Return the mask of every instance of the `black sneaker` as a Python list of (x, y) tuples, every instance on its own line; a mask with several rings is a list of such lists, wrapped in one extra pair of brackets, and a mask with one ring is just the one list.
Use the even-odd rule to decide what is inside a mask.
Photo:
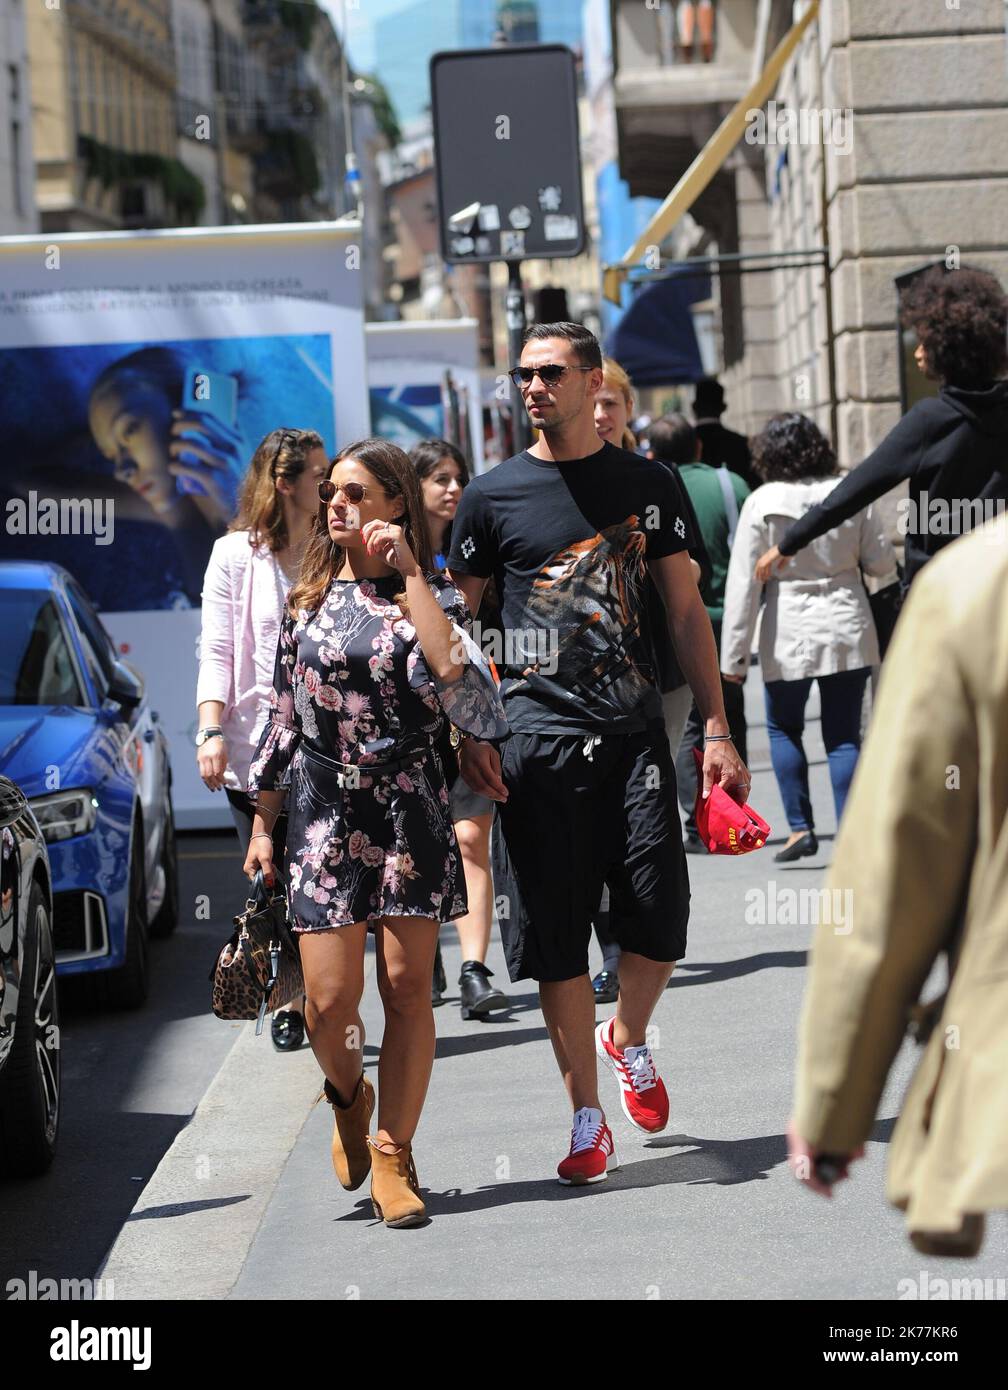
[(432, 1006), (436, 1007), (443, 1003), (443, 997), (447, 987), (447, 982), (441, 954), (440, 941), (437, 942), (432, 981)]
[(683, 845), (686, 853), (695, 855), (708, 853), (707, 847), (698, 835), (694, 833), (687, 833), (684, 838)]
[(619, 981), (617, 973), (603, 970), (591, 981), (596, 1004), (609, 1004), (617, 1001), (619, 991)]
[(503, 993), (488, 983), (492, 973), (482, 962), (472, 960), (463, 963), (459, 979), (461, 994), (461, 1016), (464, 1021), (474, 1018), (481, 1018), (493, 1011), (510, 1008), (510, 1001)]

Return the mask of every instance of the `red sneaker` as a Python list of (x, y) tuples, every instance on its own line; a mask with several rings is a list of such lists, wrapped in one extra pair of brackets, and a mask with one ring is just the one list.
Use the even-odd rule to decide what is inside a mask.
[(605, 1122), (601, 1110), (584, 1107), (575, 1112), (569, 1154), (557, 1167), (559, 1182), (564, 1185), (581, 1185), (606, 1180), (608, 1171), (618, 1168), (612, 1134)]
[(628, 1120), (636, 1127), (648, 1133), (658, 1133), (666, 1127), (669, 1117), (669, 1101), (664, 1083), (657, 1074), (651, 1050), (647, 1045), (629, 1047), (622, 1053), (612, 1044), (613, 1017), (599, 1024), (595, 1030), (596, 1050), (599, 1057), (609, 1065), (619, 1081), (622, 1109)]

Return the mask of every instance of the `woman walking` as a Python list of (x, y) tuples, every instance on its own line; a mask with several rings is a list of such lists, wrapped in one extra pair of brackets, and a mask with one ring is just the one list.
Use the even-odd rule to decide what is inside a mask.
[[(464, 868), (469, 911), (455, 922), (463, 959), (459, 978), (461, 1019), (483, 1019), (491, 1012), (509, 1008), (508, 997), (489, 983), (492, 973), (486, 966), (493, 912), (493, 889), (490, 862), (490, 837), (494, 803), (471, 790), (458, 774), (456, 757), (450, 746), (441, 754), (449, 780), (452, 818)], [(470, 477), (465, 457), (451, 442), (442, 439), (421, 440), (409, 453), (417, 474), (435, 565), (442, 572), (450, 546), (451, 526), (461, 495)], [(477, 618), (481, 631), (500, 627), (500, 615), (493, 612), (492, 602), (485, 598)], [(439, 1004), (446, 985), (439, 944), (435, 958), (433, 1003)]]
[[(332, 1162), (342, 1186), (354, 1191), (371, 1171), (374, 1212), (390, 1226), (416, 1225), (426, 1217), (411, 1148), (430, 1077), (436, 1043), (429, 987), (439, 923), (466, 912), (464, 877), (452, 826), (445, 775), (435, 747), (447, 717), (460, 729), (492, 740), (507, 730), (496, 688), (455, 625), (468, 622), (465, 601), (449, 580), (436, 576), (417, 478), (405, 452), (384, 440), (368, 439), (347, 447), (333, 461), (329, 478), (320, 484), (317, 520), (280, 631), (270, 718), (250, 767), (248, 790), (257, 807), (245, 871), (273, 877), (272, 827), (283, 805), (281, 781), (290, 776), (288, 851), (290, 919), (301, 949), (309, 1040), (325, 1075), (324, 1094), (335, 1110)], [(379, 1069), (377, 1132), (369, 1134), (375, 1091), (363, 1072), (363, 1029), (358, 1009), (363, 990), (365, 936), (375, 932), (378, 986), (386, 1015)]]
[(798, 412), (773, 417), (753, 443), (753, 467), (765, 482), (743, 501), (727, 574), (721, 648), (722, 678), (742, 683), (748, 667), (755, 628), (759, 618), (759, 658), (764, 687), (771, 756), (791, 834), (775, 860), (784, 863), (818, 852), (808, 781), (808, 766), (803, 743), (805, 708), (813, 680), (819, 685), (822, 727), (838, 825), (841, 818), (860, 747), (862, 700), (870, 669), (879, 662), (878, 642), (861, 571), (880, 578), (895, 574), (895, 556), (881, 524), (871, 507), (810, 543), (786, 572), (766, 585), (763, 613), (758, 612), (763, 587), (754, 576), (755, 559), (834, 488), (838, 465), (831, 446), (812, 421)]
[[(245, 790), (251, 758), (268, 719), (278, 636), (287, 597), (318, 512), (318, 482), (327, 476), (329, 466), (322, 437), (313, 431), (280, 428), (269, 433), (256, 448), (241, 490), (238, 513), (229, 533), (214, 544), (203, 585), (198, 704), (197, 760), (201, 778), (211, 792), (225, 790), (244, 855), (248, 850), (254, 811)], [(282, 1052), (299, 1048), (305, 1039), (300, 999), (272, 1016), (273, 1045)], [(278, 817), (274, 834), (276, 863), (283, 863), (286, 819)]]

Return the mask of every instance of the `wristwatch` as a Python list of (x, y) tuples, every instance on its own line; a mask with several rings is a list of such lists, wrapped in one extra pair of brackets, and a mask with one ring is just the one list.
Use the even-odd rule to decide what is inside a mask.
[(457, 753), (463, 742), (472, 737), (469, 733), (453, 725), (450, 730), (449, 739), (450, 745)]
[(208, 740), (215, 737), (223, 737), (223, 731), (221, 727), (217, 726), (209, 726), (199, 730), (195, 738), (195, 746), (200, 747)]

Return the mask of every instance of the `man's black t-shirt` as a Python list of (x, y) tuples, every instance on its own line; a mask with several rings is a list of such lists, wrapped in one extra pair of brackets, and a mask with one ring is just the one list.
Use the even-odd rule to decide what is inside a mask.
[(647, 562), (686, 550), (686, 526), (669, 472), (660, 464), (607, 444), (587, 458), (553, 463), (524, 452), (475, 479), (464, 490), (454, 522), (448, 567), (453, 573), (495, 578), (503, 619), (503, 651), (490, 651), (503, 677), (502, 692), (511, 728), (520, 732), (594, 734), (634, 731), (661, 717), (661, 701), (656, 687), (647, 595)]

